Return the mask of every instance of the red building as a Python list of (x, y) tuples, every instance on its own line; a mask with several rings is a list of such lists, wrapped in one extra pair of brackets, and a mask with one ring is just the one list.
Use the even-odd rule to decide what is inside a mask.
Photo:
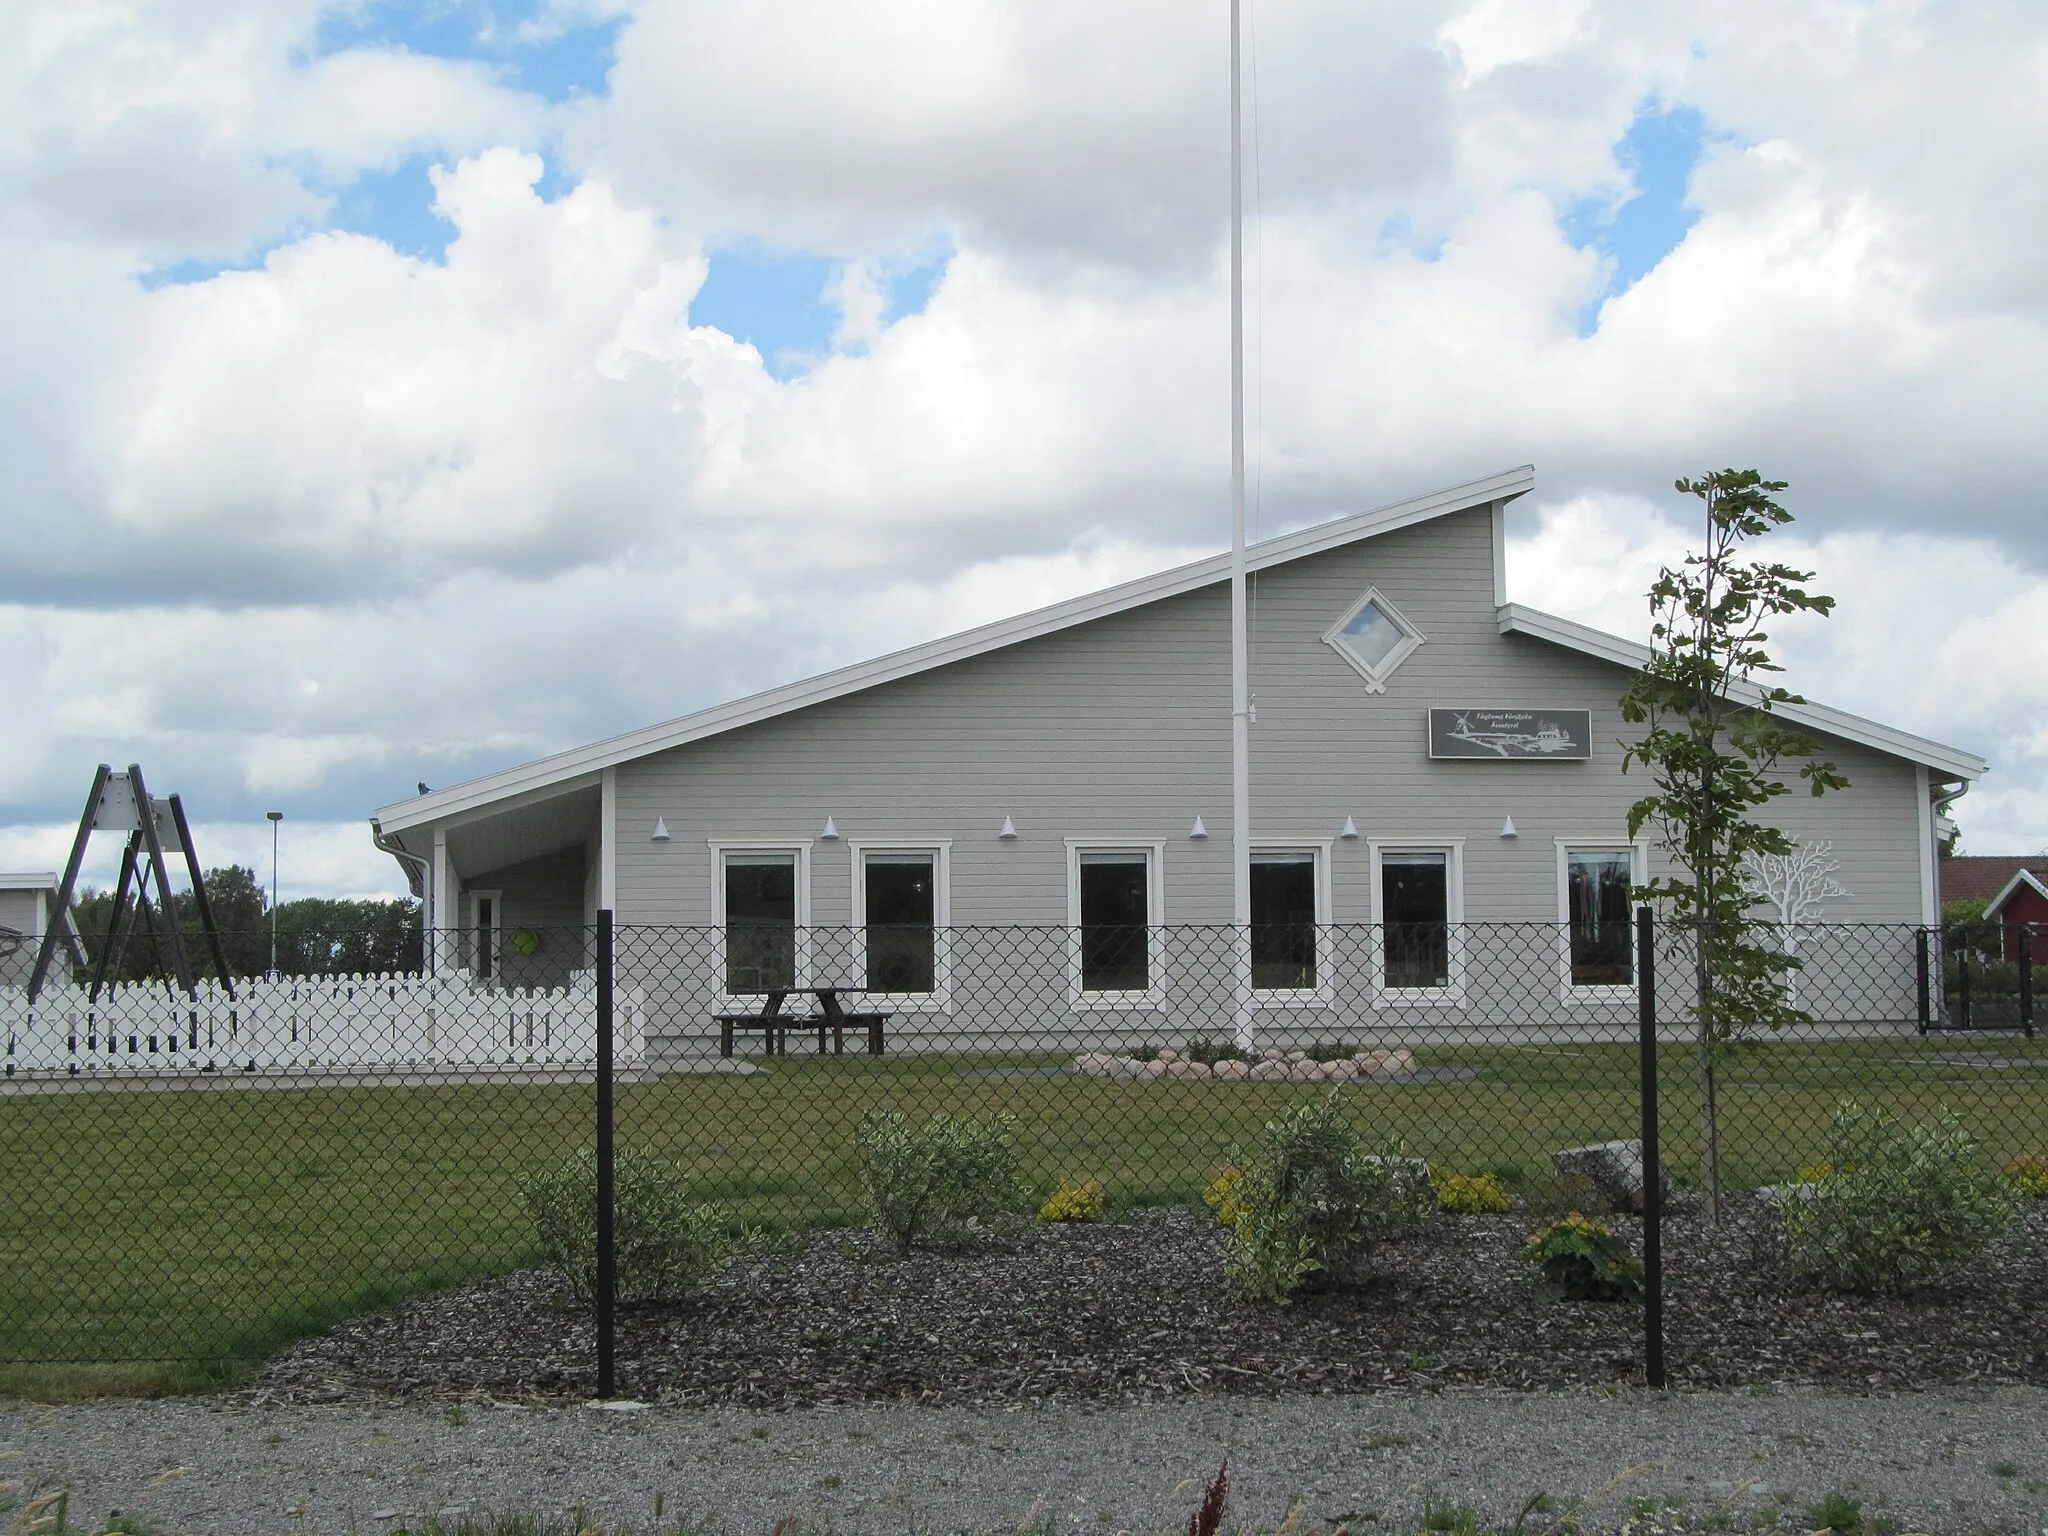
[(2035, 958), (2048, 960), (2048, 857), (1959, 856), (1939, 861), (1940, 896), (1942, 901), (1981, 900), (1986, 903), (1985, 918), (2003, 923), (2005, 960), (2018, 962), (2021, 929), (2031, 928)]

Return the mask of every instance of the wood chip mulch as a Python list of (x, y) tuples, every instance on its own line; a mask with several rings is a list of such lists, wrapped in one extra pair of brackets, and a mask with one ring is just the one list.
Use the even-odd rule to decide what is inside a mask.
[[(895, 1259), (867, 1232), (817, 1232), (747, 1259), (713, 1292), (678, 1304), (621, 1307), (618, 1328), (619, 1390), (641, 1400), (779, 1408), (894, 1400), (981, 1404), (1164, 1397), (1192, 1393), (1314, 1393), (1457, 1385), (1525, 1389), (1641, 1382), (1641, 1308), (1629, 1304), (1542, 1303), (1517, 1252), (1533, 1223), (1523, 1215), (1442, 1218), (1428, 1237), (1378, 1248), (1360, 1271), (1282, 1308), (1249, 1307), (1223, 1282), (1221, 1231), (1206, 1212), (1161, 1209), (1112, 1224), (1040, 1227), (974, 1247)], [(1881, 1300), (1826, 1292), (1785, 1275), (1768, 1216), (1744, 1209), (1715, 1229), (1681, 1208), (1665, 1224), (1668, 1373), (1673, 1386), (1817, 1383), (1872, 1392), (1992, 1381), (2048, 1384), (2048, 1202), (2032, 1202), (2023, 1222), (1993, 1254), (1908, 1298)], [(574, 1400), (596, 1390), (591, 1318), (550, 1272), (535, 1269), (440, 1294), (289, 1347), (245, 1391), (249, 1400), (306, 1402), (405, 1399)], [(1639, 1223), (1615, 1220), (1639, 1244)]]

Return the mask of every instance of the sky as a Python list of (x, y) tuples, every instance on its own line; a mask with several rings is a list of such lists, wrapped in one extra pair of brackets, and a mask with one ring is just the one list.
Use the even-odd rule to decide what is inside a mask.
[[(59, 867), (95, 763), (141, 761), (154, 788), (183, 794), (206, 862), (270, 866), (270, 809), (278, 809), (282, 894), (378, 895), (402, 889), (364, 820), (423, 781), (436, 787), (1212, 552), (1228, 542), (1228, 5), (1169, 0), (751, 0), (11, 0), (0, 23), (0, 870)], [(1256, 537), (1534, 462), (1539, 488), (1510, 512), (1509, 595), (1641, 639), (1657, 567), (1682, 556), (1695, 516), (1673, 478), (1738, 465), (1787, 481), (1797, 523), (1764, 551), (1812, 569), (1840, 608), (1773, 637), (1797, 690), (1986, 756), (1992, 771), (1956, 808), (1967, 852), (2035, 852), (2048, 845), (2048, 398), (2048, 10), (2033, 0), (1376, 0), (1246, 0), (1248, 440)]]

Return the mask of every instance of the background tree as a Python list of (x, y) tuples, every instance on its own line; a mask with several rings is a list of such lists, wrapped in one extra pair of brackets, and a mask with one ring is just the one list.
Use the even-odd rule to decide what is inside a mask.
[(1848, 784), (1834, 763), (1817, 759), (1818, 744), (1774, 715), (1775, 705), (1805, 701), (1758, 676), (1782, 670), (1769, 659), (1765, 623), (1778, 614), (1831, 612), (1835, 600), (1805, 590), (1814, 575), (1780, 564), (1737, 561), (1738, 547), (1794, 520), (1773, 498), (1787, 483), (1764, 481), (1757, 471), (1727, 469), (1675, 485), (1705, 503), (1705, 545), (1676, 569), (1664, 568), (1648, 594), (1653, 611), (1652, 654), (1620, 702), (1624, 720), (1648, 727), (1624, 752), (1624, 772), (1639, 766), (1648, 771), (1657, 791), (1631, 805), (1630, 836), (1650, 826), (1677, 872), (1639, 887), (1637, 897), (1660, 904), (1690, 951), (1702, 1138), (1701, 1182), (1712, 1220), (1721, 1218), (1718, 1100), (1718, 1063), (1732, 1042), (1806, 1019), (1792, 999), (1785, 979), (1799, 966), (1749, 915), (1754, 893), (1743, 868), (1745, 859), (1795, 854), (1791, 839), (1753, 814), (1790, 789), (1777, 775), (1786, 759), (1804, 759), (1797, 772), (1815, 796)]
[[(342, 900), (308, 897), (278, 904), (277, 913), (277, 957), (280, 974), (305, 976), (421, 971), (423, 951), (420, 904), (411, 900)], [(239, 865), (205, 870), (204, 880), (232, 975), (259, 976), (268, 972), (270, 960), (270, 909), (267, 890), (254, 870)], [(111, 980), (133, 980), (170, 975), (170, 957), (157, 913), (157, 936), (136, 919), (131, 889), (127, 941), (117, 944), (107, 972)], [(96, 960), (107, 935), (113, 891), (88, 889), (73, 904), (90, 960)], [(181, 890), (177, 904), (180, 932), (196, 975), (210, 978), (215, 970), (194, 902)]]

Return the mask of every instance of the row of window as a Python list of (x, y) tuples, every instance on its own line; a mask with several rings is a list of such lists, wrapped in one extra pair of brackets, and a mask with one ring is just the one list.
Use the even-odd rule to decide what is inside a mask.
[[(1083, 1001), (1111, 1003), (1153, 993), (1160, 963), (1159, 931), (1165, 919), (1161, 871), (1162, 841), (1068, 840), (1068, 909), (1074, 988)], [(1373, 923), (1377, 925), (1376, 988), (1416, 1000), (1451, 999), (1462, 992), (1462, 843), (1371, 841)], [(948, 844), (853, 848), (854, 896), (867, 990), (910, 998), (943, 992), (944, 930), (949, 924)], [(792, 988), (805, 970), (801, 934), (810, 926), (807, 846), (715, 845), (726, 991), (743, 996)], [(1332, 923), (1327, 844), (1256, 848), (1251, 863), (1251, 964), (1253, 989), (1267, 1002), (1313, 1001), (1326, 983), (1319, 934)], [(1566, 940), (1561, 958), (1566, 986), (1575, 989), (1625, 988), (1634, 985), (1629, 888), (1643, 877), (1639, 847), (1560, 840), (1558, 846), (1559, 912)]]

